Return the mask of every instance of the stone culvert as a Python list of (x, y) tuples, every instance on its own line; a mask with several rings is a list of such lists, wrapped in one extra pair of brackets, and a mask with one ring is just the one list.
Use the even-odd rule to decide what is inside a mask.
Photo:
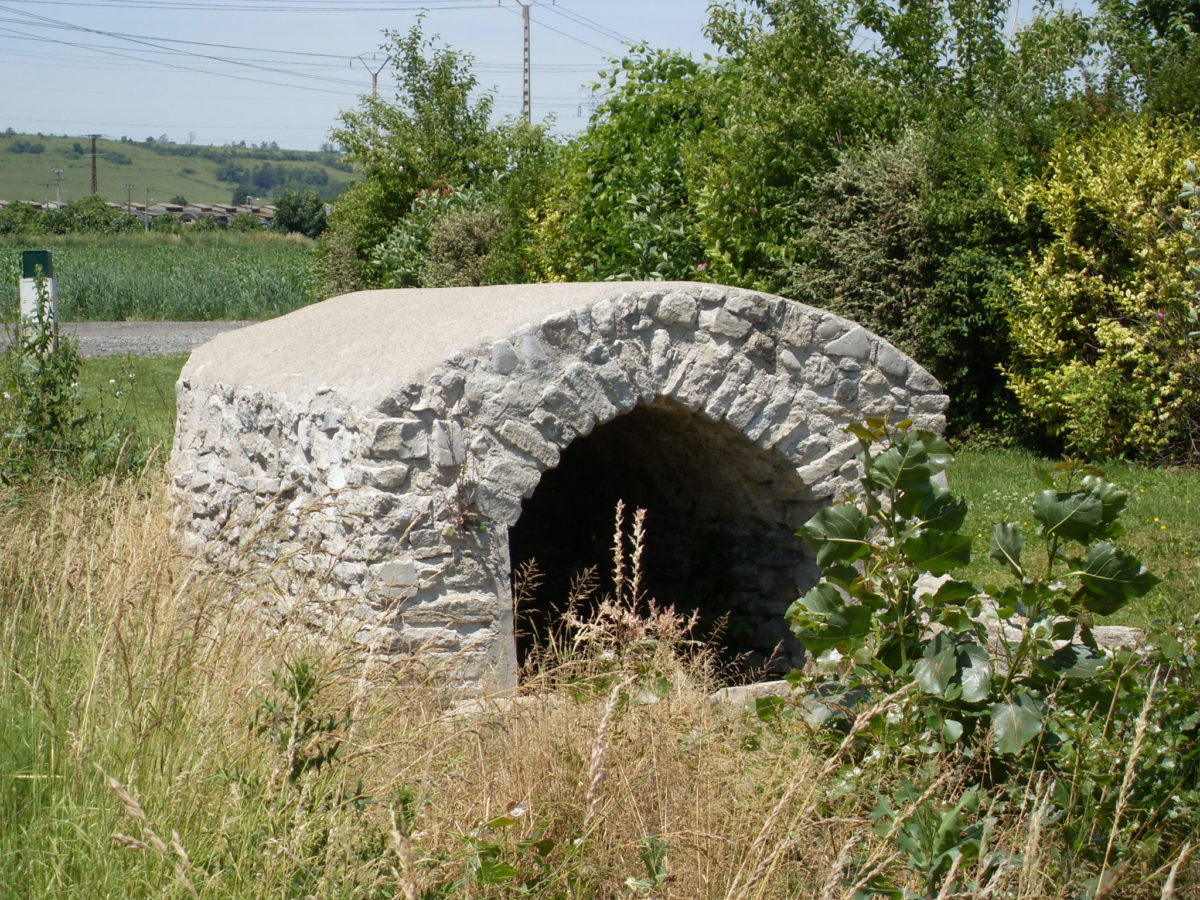
[[(856, 443), (842, 428), (871, 414), (942, 430), (947, 399), (935, 379), (894, 347), (848, 320), (780, 297), (716, 285), (688, 283), (602, 283), (364, 292), (345, 295), (218, 338), (194, 352), (178, 383), (178, 427), (171, 465), (183, 533), (215, 563), (254, 579), (292, 615), (392, 653), (416, 655), (469, 692), (515, 686), (522, 655), (556, 625), (571, 577), (587, 565), (607, 566), (617, 499), (647, 512), (646, 586), (657, 599), (697, 613), (729, 653), (746, 664), (785, 669), (803, 657), (782, 621), (788, 604), (817, 580), (820, 572), (794, 531), (854, 480)], [(545, 577), (541, 588), (514, 614), (511, 581), (514, 566), (535, 558)]]

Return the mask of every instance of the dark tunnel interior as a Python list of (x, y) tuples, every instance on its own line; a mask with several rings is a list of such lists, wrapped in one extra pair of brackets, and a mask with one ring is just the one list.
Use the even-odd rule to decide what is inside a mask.
[(627, 530), (635, 509), (646, 509), (646, 537), (643, 560), (643, 590), (660, 605), (673, 605), (679, 613), (700, 615), (695, 637), (711, 643), (731, 681), (789, 670), (803, 658), (803, 650), (786, 629), (783, 614), (792, 601), (818, 579), (819, 572), (795, 530), (817, 508), (791, 466), (776, 454), (761, 449), (735, 429), (668, 401), (660, 400), (620, 416), (575, 441), (562, 452), (559, 464), (545, 473), (508, 535), (512, 572), (534, 559), (541, 581), (535, 590), (519, 591), (515, 621), (518, 661), (524, 671), (536, 651), (559, 629), (573, 582), (589, 567), (596, 568), (597, 588), (578, 611), (586, 615), (588, 606), (613, 589), (612, 567), (615, 510), (619, 500), (625, 502)]

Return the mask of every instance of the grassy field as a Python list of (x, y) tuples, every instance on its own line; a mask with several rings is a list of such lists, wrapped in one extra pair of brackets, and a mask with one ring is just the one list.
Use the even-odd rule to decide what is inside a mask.
[[(218, 162), (201, 157), (160, 154), (144, 143), (99, 139), (98, 144), (98, 192), (112, 202), (145, 202), (148, 188), (151, 203), (162, 203), (181, 195), (194, 204), (229, 204), (236, 184), (217, 179)], [(90, 141), (83, 137), (0, 134), (0, 199), (43, 202), (56, 199), (55, 169), (62, 169), (61, 195), (64, 202), (91, 194)], [(294, 151), (303, 158), (297, 160), (269, 159), (287, 169), (304, 170), (319, 168), (325, 172), (332, 192), (352, 181), (354, 175), (325, 164), (328, 154)], [(268, 160), (247, 154), (230, 156), (230, 161), (250, 170)], [(42, 152), (10, 152), (12, 146), (42, 146)], [(282, 152), (262, 151), (263, 156), (282, 157)], [(126, 184), (134, 185), (132, 193), (126, 193)]]
[(136, 233), (111, 236), (74, 235), (67, 236), (0, 237), (0, 315), (11, 321), (17, 308), (21, 250), (47, 248), (54, 251), (54, 270), (58, 286), (60, 317), (65, 321), (179, 320), (192, 321), (271, 318), (315, 300), (311, 263), (312, 242), (302, 238), (270, 234), (239, 235), (226, 233), (167, 235)]

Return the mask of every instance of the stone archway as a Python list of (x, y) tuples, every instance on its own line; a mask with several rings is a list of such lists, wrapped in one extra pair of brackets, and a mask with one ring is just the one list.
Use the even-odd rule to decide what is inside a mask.
[(752, 636), (743, 648), (763, 654), (779, 628), (780, 607), (818, 574), (789, 539), (797, 524), (853, 481), (855, 442), (841, 429), (869, 414), (911, 419), (939, 431), (946, 400), (934, 378), (888, 344), (849, 321), (780, 297), (693, 282), (520, 286), (360, 293), (340, 297), (220, 338), (194, 352), (180, 379), (177, 437), (172, 462), (183, 530), (215, 558), (257, 569), (284, 558), (271, 574), (287, 590), (309, 589), (330, 600), (309, 610), (315, 625), (344, 628), (391, 653), (420, 655), (471, 690), (515, 684), (517, 651), (510, 586), (510, 528), (522, 541), (521, 513), (533, 508), (545, 531), (556, 506), (581, 497), (580, 470), (601, 466), (596, 492), (642, 491), (672, 516), (690, 515), (699, 523), (684, 544), (724, 530), (731, 588), (712, 591)]
[(622, 501), (631, 519), (635, 509), (646, 510), (646, 535), (642, 565), (645, 592), (660, 604), (700, 617), (696, 637), (714, 642), (730, 671), (786, 671), (803, 662), (803, 651), (785, 626), (783, 614), (792, 601), (819, 579), (819, 572), (795, 530), (819, 508), (792, 467), (776, 454), (760, 449), (731, 427), (662, 398), (624, 413), (577, 439), (561, 453), (558, 465), (546, 471), (508, 534), (512, 568), (534, 561), (541, 580), (515, 613), (518, 664), (556, 628), (574, 580), (593, 568), (601, 595), (612, 588), (610, 566), (615, 506)]

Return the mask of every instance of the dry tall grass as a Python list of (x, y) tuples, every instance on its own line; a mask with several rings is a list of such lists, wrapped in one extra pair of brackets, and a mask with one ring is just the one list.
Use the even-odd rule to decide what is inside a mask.
[[(704, 658), (678, 654), (665, 637), (674, 619), (632, 615), (642, 603), (635, 579), (573, 633), (580, 639), (532, 679), (519, 699), (494, 698), (465, 711), (434, 679), (414, 679), (405, 666), (264, 627), (249, 596), (182, 558), (168, 528), (166, 491), (160, 484), (109, 483), (83, 489), (61, 484), (0, 512), (0, 722), (0, 895), (16, 897), (632, 897), (713, 898), (848, 897), (876, 871), (907, 877), (893, 844), (871, 829), (872, 785), (887, 791), (898, 775), (893, 761), (848, 737), (831, 757), (796, 718), (763, 722), (743, 710), (711, 702)], [(1064, 897), (1053, 826), (1035, 792), (1026, 809), (997, 812), (980, 862), (962, 861), (957, 897)], [(1131, 874), (1112, 896), (1186, 896), (1196, 885), (1194, 865), (1181, 859), (1168, 872)], [(935, 768), (930, 791), (951, 798), (963, 790), (965, 772), (947, 759)]]

